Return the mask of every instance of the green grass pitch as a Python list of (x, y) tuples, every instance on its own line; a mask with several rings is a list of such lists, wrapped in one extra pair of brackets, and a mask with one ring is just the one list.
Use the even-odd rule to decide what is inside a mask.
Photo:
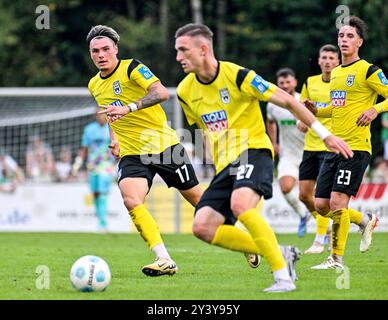
[[(141, 267), (153, 261), (153, 255), (138, 234), (83, 234), (61, 233), (0, 233), (0, 299), (78, 299), (171, 300), (185, 300), (210, 299), (215, 300), (300, 299), (388, 299), (388, 252), (385, 247), (388, 242), (388, 233), (375, 233), (372, 246), (367, 253), (359, 253), (360, 234), (350, 234), (344, 263), (349, 268), (347, 273), (338, 273), (334, 270), (310, 270), (310, 266), (320, 263), (327, 257), (327, 253), (309, 256), (303, 255), (297, 266), (298, 279), (297, 291), (289, 293), (266, 294), (261, 291), (273, 283), (273, 278), (267, 263), (264, 260), (258, 269), (250, 269), (243, 255), (206, 244), (191, 235), (164, 235), (165, 242), (179, 267), (179, 272), (174, 276), (150, 278), (142, 274)], [(112, 279), (107, 291), (98, 293), (83, 293), (73, 290), (69, 280), (69, 274), (72, 263), (79, 257), (88, 254), (96, 255), (105, 259), (111, 267)], [(278, 238), (280, 244), (293, 244), (304, 250), (312, 243), (313, 235), (309, 234), (302, 238), (292, 235), (280, 234)], [(41, 265), (48, 266), (50, 273), (50, 289), (37, 289), (36, 284), (37, 279), (36, 268)]]

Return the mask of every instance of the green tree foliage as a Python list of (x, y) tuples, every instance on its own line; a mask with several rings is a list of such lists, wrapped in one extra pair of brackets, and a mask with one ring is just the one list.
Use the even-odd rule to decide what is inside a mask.
[[(0, 0), (0, 67), (2, 71), (0, 86), (86, 86), (90, 77), (97, 71), (91, 61), (85, 41), (86, 36), (92, 25), (103, 24), (111, 25), (121, 34), (119, 58), (137, 58), (150, 67), (167, 86), (175, 86), (184, 76), (179, 64), (175, 61), (174, 34), (177, 28), (192, 21), (190, 1), (168, 0), (118, 0), (112, 1), (92, 0), (53, 0), (43, 3), (39, 0)], [(314, 1), (306, 0), (295, 1), (285, 0), (210, 0), (202, 2), (203, 20), (214, 32), (215, 36), (222, 35), (222, 41), (215, 40), (216, 56), (224, 60), (230, 60), (255, 70), (270, 81), (275, 81), (274, 75), (277, 69), (287, 66), (295, 69), (299, 82), (298, 90), (307, 76), (318, 73), (317, 58), (317, 50), (325, 43), (337, 43), (337, 32), (335, 24), (337, 18), (336, 7), (341, 4), (349, 6), (350, 14), (357, 15), (364, 19), (369, 28), (368, 38), (361, 51), (361, 56), (388, 71), (387, 31), (388, 27), (388, 6), (386, 0), (318, 0)], [(36, 7), (42, 4), (50, 8), (50, 30), (37, 30), (35, 23), (38, 16), (35, 12)], [(377, 124), (372, 129), (378, 131), (381, 127)], [(375, 148), (380, 149), (378, 142), (374, 141)]]
[[(84, 39), (91, 26), (98, 24), (107, 24), (117, 29), (121, 35), (120, 48), (120, 58), (135, 57), (147, 64), (159, 75), (167, 85), (174, 86), (184, 76), (175, 60), (174, 33), (179, 26), (192, 21), (192, 13), (189, 1), (170, 0), (164, 1), (168, 9), (168, 22), (162, 27), (160, 9), (161, 1), (151, 0), (144, 2), (137, 0), (98, 1), (78, 0), (54, 0), (47, 4), (50, 10), (50, 30), (38, 30), (35, 26), (36, 14), (35, 9), (42, 1), (2, 0), (0, 4), (0, 62), (3, 72), (0, 85), (15, 86), (84, 86), (95, 69), (90, 60)], [(338, 15), (334, 12), (340, 1), (310, 0), (295, 1), (281, 0), (264, 1), (260, 0), (234, 0), (224, 1), (226, 13), (220, 18), (217, 14), (221, 0), (203, 1), (202, 7), (205, 23), (211, 27), (216, 35), (220, 25), (224, 27), (225, 43), (219, 58), (234, 61), (255, 70), (270, 80), (274, 81), (274, 74), (279, 67), (288, 66), (295, 69), (301, 84), (308, 75), (319, 72), (316, 62), (318, 48), (325, 43), (337, 43), (335, 22)], [(388, 70), (387, 32), (388, 28), (388, 7), (385, 0), (343, 0), (341, 4), (349, 5), (350, 13), (361, 16), (369, 26), (368, 38), (364, 47), (361, 51), (363, 57)], [(216, 19), (223, 19), (222, 24)]]

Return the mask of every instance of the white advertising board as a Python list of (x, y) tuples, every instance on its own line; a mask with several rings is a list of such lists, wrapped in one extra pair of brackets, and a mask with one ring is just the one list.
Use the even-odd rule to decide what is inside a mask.
[[(81, 183), (69, 183), (67, 184), (32, 184), (19, 187), (14, 194), (0, 193), (0, 231), (31, 231), (64, 232), (97, 232), (97, 220), (91, 195), (87, 184)], [(379, 216), (379, 223), (375, 232), (388, 231), (388, 185), (363, 184), (357, 196), (351, 200), (351, 207), (364, 213), (374, 212)], [(282, 195), (278, 183), (274, 182), (274, 197), (265, 201), (261, 213), (273, 228), (276, 233), (296, 233), (300, 218), (295, 214)], [(133, 232), (133, 227), (117, 186), (113, 184), (108, 199), (109, 210), (107, 220), (110, 232)], [(150, 193), (148, 206), (152, 214), (156, 215), (156, 219), (162, 233), (169, 232), (190, 232), (191, 226), (176, 231), (174, 218), (175, 204), (172, 196), (168, 203), (159, 200), (155, 193)], [(163, 197), (176, 190), (168, 189), (163, 185), (154, 184), (153, 190), (158, 193), (163, 191)], [(181, 206), (181, 219), (187, 218), (191, 221), (193, 209), (190, 205), (186, 210)], [(311, 218), (308, 224), (308, 233), (315, 233), (316, 228), (315, 219)], [(351, 231), (357, 231), (358, 227), (352, 224)], [(165, 219), (169, 215), (171, 219)]]
[[(51, 231), (92, 232), (97, 231), (97, 220), (93, 203), (92, 196), (86, 183), (68, 183), (66, 184), (34, 184), (21, 186), (12, 194), (0, 193), (0, 231)], [(112, 185), (108, 200), (109, 208), (107, 220), (109, 227), (109, 231), (116, 232), (130, 232), (130, 218), (123, 204), (120, 193), (117, 187)]]

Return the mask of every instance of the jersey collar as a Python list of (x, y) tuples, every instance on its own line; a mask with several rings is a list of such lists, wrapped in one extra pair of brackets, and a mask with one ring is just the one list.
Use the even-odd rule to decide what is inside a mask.
[(345, 65), (341, 65), (342, 68), (344, 68), (352, 65), (362, 60), (361, 58), (349, 64)]
[(100, 72), (100, 78), (102, 79), (106, 79), (113, 75), (118, 68), (121, 62), (121, 60), (119, 60), (118, 63), (114, 69), (111, 73), (105, 76), (102, 76)]
[(204, 82), (199, 79), (197, 75), (196, 76), (197, 81), (202, 84), (205, 85), (209, 85), (214, 82), (217, 78), (219, 73), (220, 67), (220, 63), (221, 62), (217, 61), (217, 68), (216, 73), (214, 77), (211, 81), (207, 82)]

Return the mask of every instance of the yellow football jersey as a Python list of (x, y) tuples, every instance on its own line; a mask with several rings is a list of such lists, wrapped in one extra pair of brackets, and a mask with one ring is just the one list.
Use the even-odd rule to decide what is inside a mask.
[[(120, 145), (120, 157), (127, 155), (158, 154), (170, 146), (178, 143), (179, 141), (175, 131), (167, 124), (167, 119), (165, 113), (160, 104), (130, 113), (110, 124), (110, 125), (117, 137)], [(98, 105), (108, 105), (125, 106), (144, 97), (147, 93), (147, 88), (153, 83), (160, 80), (145, 65), (134, 59), (120, 60), (116, 68), (110, 75), (103, 77), (99, 73), (90, 80), (88, 87), (90, 92), (95, 99)]]
[[(332, 132), (347, 142), (352, 150), (366, 151), (372, 154), (370, 126), (361, 127), (356, 124), (358, 117), (365, 111), (375, 105), (378, 94), (382, 95), (384, 98), (388, 98), (388, 83), (381, 69), (373, 65), (362, 59), (345, 66), (341, 65), (332, 70), (330, 83), (331, 105), (327, 108), (318, 109), (318, 116), (327, 115), (327, 111), (331, 111), (332, 123)], [(387, 99), (381, 105), (386, 107)]]
[(258, 100), (268, 101), (276, 89), (276, 86), (264, 80), (253, 71), (244, 68), (230, 62), (219, 61), (216, 78), (209, 83), (202, 83), (193, 72), (189, 74), (179, 83), (177, 90), (179, 100), (190, 125), (196, 123), (199, 128), (203, 129), (210, 142), (210, 148), (216, 168), (216, 173), (218, 173), (237, 158), (245, 150), (249, 148), (256, 149), (269, 149), (273, 156), (273, 148), (270, 140), (265, 131), (265, 127)]
[[(327, 107), (330, 103), (330, 81), (323, 81), (322, 74), (318, 75), (312, 76), (307, 79), (302, 88), (301, 97), (300, 96), (301, 101), (308, 99), (315, 102), (317, 108), (322, 108)], [(314, 131), (310, 127), (305, 136), (305, 141), (304, 150), (309, 151), (328, 151), (324, 143)], [(328, 130), (331, 130), (331, 118), (324, 118), (316, 117)]]

